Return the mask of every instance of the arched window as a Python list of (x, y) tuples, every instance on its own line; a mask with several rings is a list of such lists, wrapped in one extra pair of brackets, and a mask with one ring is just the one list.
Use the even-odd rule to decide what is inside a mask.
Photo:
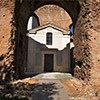
[(46, 35), (46, 44), (48, 45), (52, 45), (52, 33), (50, 32), (49, 31)]

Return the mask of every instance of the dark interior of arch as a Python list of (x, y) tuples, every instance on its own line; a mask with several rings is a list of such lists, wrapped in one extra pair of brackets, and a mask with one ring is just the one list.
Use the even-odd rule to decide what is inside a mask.
[(23, 77), (24, 75), (24, 69), (25, 65), (24, 62), (25, 54), (27, 47), (26, 45), (27, 43), (26, 33), (28, 32), (27, 29), (27, 25), (29, 17), (32, 15), (35, 10), (44, 5), (51, 4), (57, 5), (63, 8), (67, 11), (71, 18), (74, 24), (74, 26), (77, 21), (78, 15), (80, 10), (80, 6), (77, 0), (71, 1), (73, 0), (26, 0), (20, 1), (22, 0), (16, 0), (15, 7), (15, 15), (14, 17), (16, 30), (15, 35), (15, 42), (16, 40), (15, 47), (15, 68), (17, 75), (17, 77)]

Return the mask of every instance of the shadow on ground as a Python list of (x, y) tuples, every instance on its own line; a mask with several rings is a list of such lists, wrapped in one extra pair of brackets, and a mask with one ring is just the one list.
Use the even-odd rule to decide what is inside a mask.
[(53, 99), (52, 95), (58, 94), (57, 87), (56, 85), (55, 87), (55, 83), (46, 83), (36, 84), (32, 84), (22, 83), (20, 82), (16, 84), (11, 85), (13, 84), (8, 85), (1, 89), (0, 88), (0, 93), (1, 97), (0, 100), (7, 100), (7, 98), (9, 98), (8, 100), (30, 100), (28, 99), (33, 100), (51, 100)]
[(44, 84), (40, 84), (36, 85), (36, 86), (33, 91), (32, 96), (33, 100), (51, 100), (54, 98), (52, 96), (59, 93), (57, 91), (57, 86), (56, 88), (55, 83), (51, 83), (47, 84), (43, 83)]

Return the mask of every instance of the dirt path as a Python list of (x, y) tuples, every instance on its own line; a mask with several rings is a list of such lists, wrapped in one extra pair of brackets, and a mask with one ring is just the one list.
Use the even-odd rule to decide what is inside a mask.
[(32, 95), (33, 100), (70, 100), (67, 94), (63, 88), (61, 82), (58, 80), (52, 80), (48, 79), (50, 80), (39, 80), (39, 82)]
[[(17, 98), (15, 97), (22, 98), (27, 98), (24, 100), (72, 100), (70, 99), (69, 98), (66, 91), (64, 90), (63, 85), (60, 80), (61, 79), (65, 78), (65, 76), (69, 78), (69, 75), (66, 75), (62, 73), (44, 73), (46, 74), (41, 74), (33, 77), (29, 77), (22, 80), (18, 80), (13, 82), (2, 89), (1, 87), (0, 92), (3, 95), (0, 95), (4, 97), (2, 98), (6, 98), (4, 100), (6, 100), (7, 97), (8, 98)], [(13, 99), (15, 100), (17, 99)]]

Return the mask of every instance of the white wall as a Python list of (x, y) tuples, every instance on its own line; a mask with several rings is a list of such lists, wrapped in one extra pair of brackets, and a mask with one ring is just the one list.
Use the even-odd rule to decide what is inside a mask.
[(27, 31), (28, 30), (32, 29), (32, 17), (30, 17), (28, 21), (27, 27)]
[[(28, 45), (27, 60), (27, 68), (26, 72), (33, 73), (39, 73), (44, 72), (44, 54), (54, 54), (54, 71), (67, 72), (71, 71), (70, 70), (70, 46), (69, 48), (70, 44), (69, 46), (70, 40), (70, 36), (66, 34), (67, 35), (63, 35), (63, 33), (62, 32), (50, 27), (47, 27), (47, 28), (37, 31), (37, 33), (35, 34), (28, 34)], [(53, 41), (52, 45), (46, 45), (46, 33), (48, 32), (52, 32), (53, 34), (52, 38), (53, 37), (52, 43)], [(58, 64), (59, 59), (57, 59), (57, 57), (61, 57), (62, 55), (61, 62), (62, 60), (61, 64), (59, 64), (60, 62)], [(61, 52), (61, 55), (57, 53)], [(55, 50), (52, 50), (53, 49)], [(56, 50), (57, 49), (59, 50)]]
[[(62, 32), (55, 29), (51, 27), (47, 27), (47, 28), (37, 31), (36, 35), (32, 34), (29, 34), (27, 35), (36, 41), (42, 44), (46, 45), (46, 46), (47, 47), (51, 49), (55, 49), (62, 50), (66, 47), (66, 45), (70, 43), (70, 36), (68, 35), (63, 35)], [(53, 35), (52, 38), (53, 36), (52, 45), (47, 45), (46, 44), (46, 33), (48, 32), (52, 32)]]
[(39, 26), (39, 23), (37, 18), (33, 15), (33, 16), (30, 17), (28, 21), (27, 28), (27, 30), (29, 30)]

